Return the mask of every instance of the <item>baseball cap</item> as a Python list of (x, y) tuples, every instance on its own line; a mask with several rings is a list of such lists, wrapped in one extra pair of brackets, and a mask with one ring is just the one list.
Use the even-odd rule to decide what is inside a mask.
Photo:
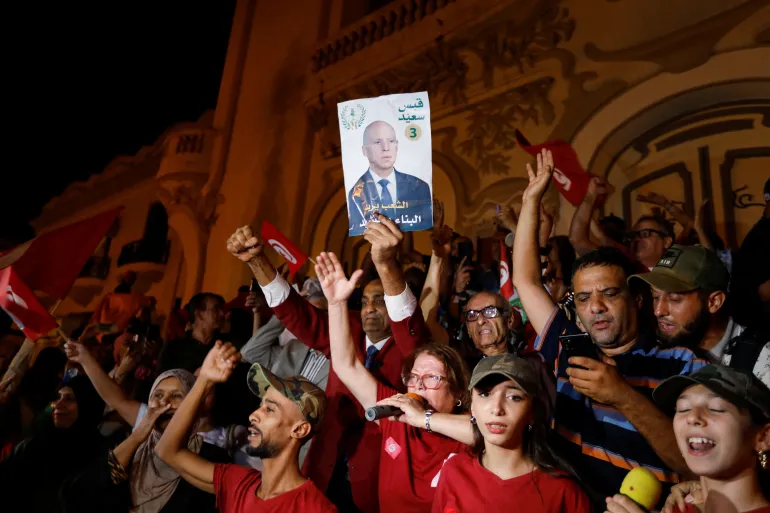
[(294, 402), (300, 409), (304, 417), (311, 424), (312, 433), (316, 433), (320, 427), (325, 412), (327, 400), (324, 391), (302, 376), (296, 376), (288, 378), (280, 378), (256, 362), (250, 367), (247, 377), (247, 383), (250, 390), (259, 397), (263, 397), (268, 388), (273, 387), (284, 396)]
[(500, 375), (517, 382), (528, 395), (537, 395), (539, 388), (539, 381), (537, 372), (529, 361), (521, 357), (511, 353), (493, 356), (483, 358), (476, 366), (473, 371), (469, 387), (470, 391), (481, 381), (489, 376), (496, 375)]
[(684, 390), (693, 385), (703, 385), (724, 399), (741, 408), (748, 408), (756, 418), (761, 419), (765, 422), (770, 422), (770, 391), (752, 373), (718, 364), (713, 364), (704, 367), (689, 375), (676, 375), (664, 381), (653, 392), (653, 397), (656, 403), (668, 414), (673, 414), (677, 399)]
[(652, 286), (665, 292), (676, 293), (691, 291), (697, 289), (703, 289), (709, 291), (727, 291), (730, 277), (728, 270), (714, 251), (700, 246), (690, 246), (674, 245), (666, 250), (653, 269), (647, 273), (631, 275), (628, 280), (642, 280)]

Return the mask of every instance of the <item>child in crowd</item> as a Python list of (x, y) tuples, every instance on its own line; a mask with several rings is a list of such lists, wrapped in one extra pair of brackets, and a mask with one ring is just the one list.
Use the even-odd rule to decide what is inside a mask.
[(547, 442), (550, 414), (550, 400), (535, 365), (540, 365), (539, 360), (526, 359), (512, 354), (484, 358), (475, 368), (470, 383), (472, 394), (471, 412), (475, 441), (472, 454), (460, 454), (447, 461), (443, 468), (433, 504), (433, 513), (491, 513), (499, 511), (518, 512), (571, 513), (591, 511), (590, 500), (577, 483), (569, 468), (552, 450)]

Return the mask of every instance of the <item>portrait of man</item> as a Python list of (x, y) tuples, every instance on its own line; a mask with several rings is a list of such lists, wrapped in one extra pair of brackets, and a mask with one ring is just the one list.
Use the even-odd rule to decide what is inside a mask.
[(429, 184), (415, 176), (395, 169), (399, 142), (394, 128), (386, 121), (374, 121), (364, 129), (362, 151), (369, 163), (369, 167), (357, 181), (348, 193), (348, 203), (350, 227), (349, 235), (359, 235), (363, 233), (366, 223), (372, 219), (374, 212), (379, 212), (398, 223), (402, 231), (410, 231), (428, 229), (432, 227), (432, 198)]

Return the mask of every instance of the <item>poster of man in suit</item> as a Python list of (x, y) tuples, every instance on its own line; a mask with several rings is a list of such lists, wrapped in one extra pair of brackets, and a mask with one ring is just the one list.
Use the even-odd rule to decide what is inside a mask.
[(362, 235), (369, 221), (376, 220), (374, 213), (379, 212), (397, 223), (402, 231), (426, 230), (432, 228), (432, 153), (428, 92), (421, 92), (347, 101), (338, 104), (342, 159), (349, 220), (349, 236)]

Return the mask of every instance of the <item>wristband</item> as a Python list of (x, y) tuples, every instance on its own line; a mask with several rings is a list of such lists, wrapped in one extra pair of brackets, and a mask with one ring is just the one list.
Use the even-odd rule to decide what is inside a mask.
[(432, 433), (432, 431), (430, 425), (430, 419), (434, 411), (430, 410), (426, 410), (425, 413), (425, 428), (428, 433)]

